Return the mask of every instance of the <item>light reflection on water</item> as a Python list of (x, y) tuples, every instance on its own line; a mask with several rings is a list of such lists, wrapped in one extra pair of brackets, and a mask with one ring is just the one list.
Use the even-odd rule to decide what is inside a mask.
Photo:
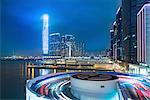
[(72, 72), (77, 71), (81, 72), (81, 70), (71, 70), (65, 69), (67, 70), (61, 69), (54, 69), (56, 68), (52, 69), (41, 69), (31, 68), (27, 68), (27, 79), (31, 79), (39, 76), (50, 74), (54, 73), (55, 75), (55, 73), (64, 72)]
[[(84, 70), (78, 70), (66, 69), (59, 69), (55, 67), (63, 67), (64, 68), (64, 66), (49, 66), (52, 68), (48, 69), (43, 69), (33, 68), (35, 67), (39, 67), (36, 65), (34, 66), (32, 63), (31, 66), (29, 64), (31, 63), (27, 64), (26, 63), (27, 75), (27, 79), (31, 79), (36, 77), (48, 74), (54, 74), (52, 73), (56, 74), (54, 73), (67, 72), (71, 72), (80, 71), (78, 72), (85, 71), (89, 71), (91, 70), (86, 70), (92, 68), (88, 66), (85, 67), (84, 65), (85, 69), (86, 67), (88, 68)], [(78, 66), (74, 66), (71, 68), (78, 68)], [(45, 67), (41, 65), (40, 65), (40, 67)]]
[(25, 94), (26, 94), (25, 92), (26, 80), (30, 79), (43, 75), (55, 73), (62, 72), (74, 71), (72, 70), (64, 70), (48, 69), (39, 69), (31, 68), (27, 68), (27, 64), (32, 61), (27, 61), (11, 60), (7, 60), (5, 61), (1, 61), (1, 67), (0, 65), (1, 75), (2, 75), (1, 80), (4, 80), (1, 83), (1, 89), (2, 91), (0, 99), (1, 98), (3, 100), (9, 100), (7, 99), (12, 100), (12, 99), (15, 100), (25, 100)]
[[(2, 82), (1, 83), (1, 89), (2, 91), (1, 96), (2, 100), (9, 100), (7, 99), (13, 100), (11, 99), (16, 100), (24, 100), (25, 98), (25, 94), (26, 94), (25, 92), (26, 80), (30, 79), (43, 75), (55, 73), (62, 72), (69, 72), (78, 71), (76, 70), (60, 69), (42, 69), (30, 68), (26, 68), (29, 66), (27, 66), (29, 62), (31, 62), (32, 61), (27, 61), (11, 60), (7, 60), (5, 61), (1, 61), (1, 65), (0, 68), (2, 77), (1, 78)], [(80, 71), (82, 70), (77, 70)], [(32, 63), (34, 63), (33, 61)], [(85, 69), (84, 71), (86, 71)]]
[(2, 73), (0, 73), (2, 77), (1, 78), (2, 82), (1, 80), (1, 91), (2, 89), (1, 96), (1, 100), (24, 100), (25, 98), (25, 90), (26, 78), (27, 74), (25, 68), (26, 70), (25, 66), (25, 62), (23, 61), (7, 60), (5, 61), (1, 61), (1, 67), (0, 65), (1, 72)]

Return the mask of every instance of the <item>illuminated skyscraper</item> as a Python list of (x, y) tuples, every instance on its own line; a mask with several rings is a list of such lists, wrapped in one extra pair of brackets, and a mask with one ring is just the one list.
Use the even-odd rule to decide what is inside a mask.
[(85, 52), (85, 44), (82, 42), (76, 42), (76, 46), (75, 44), (76, 48), (75, 56), (84, 56)]
[(44, 14), (43, 17), (43, 26), (42, 39), (42, 43), (43, 41), (42, 46), (43, 54), (46, 55), (44, 54), (48, 54), (49, 46), (48, 47), (49, 43), (48, 45), (49, 37), (49, 33), (48, 29), (49, 25), (48, 23), (49, 17), (47, 14)]
[(150, 64), (150, 3), (146, 4), (145, 4), (138, 13), (137, 16), (137, 60), (139, 63), (143, 63)]
[(118, 30), (117, 29), (117, 24), (115, 20), (112, 27), (111, 31), (110, 29), (111, 37), (111, 48), (112, 52), (111, 53), (111, 57), (115, 60), (117, 60), (117, 34)]
[(51, 33), (49, 39), (49, 54), (52, 56), (61, 56), (61, 34), (59, 33)]
[(75, 56), (75, 37), (72, 35), (63, 35), (61, 38), (61, 55), (65, 57), (68, 57)]
[(66, 55), (64, 56), (72, 57), (70, 56), (74, 56), (75, 48), (75, 37), (72, 35), (65, 35), (65, 42), (66, 48), (65, 46), (66, 51)]
[(150, 0), (122, 0), (122, 30), (123, 44), (122, 42), (123, 50), (123, 59), (125, 62), (136, 63), (137, 63), (137, 14), (144, 4), (149, 3), (150, 1)]
[(111, 31), (110, 29), (111, 37), (111, 55), (112, 59), (117, 60), (121, 60), (119, 61), (123, 60), (123, 54), (122, 50), (123, 52), (122, 47), (122, 9), (123, 8), (119, 7), (116, 13), (116, 20), (113, 24)]

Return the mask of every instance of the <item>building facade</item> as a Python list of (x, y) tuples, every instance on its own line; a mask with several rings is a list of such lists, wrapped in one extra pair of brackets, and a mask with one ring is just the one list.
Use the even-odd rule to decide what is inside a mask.
[(150, 65), (150, 3), (146, 4), (145, 4), (138, 13), (137, 16), (137, 61), (140, 63), (145, 63)]
[(51, 56), (55, 56), (68, 57), (83, 56), (84, 56), (84, 43), (82, 42), (75, 41), (75, 37), (72, 35), (62, 35), (59, 33), (52, 33), (51, 35), (50, 33), (49, 42), (49, 55)]
[(42, 37), (42, 54), (47, 55), (48, 54), (49, 46), (48, 41), (49, 43), (49, 33), (48, 26), (49, 28), (48, 20), (49, 18), (47, 14), (43, 15), (43, 24)]
[(117, 46), (116, 44), (117, 52), (117, 60), (123, 60), (123, 54), (122, 41), (122, 8), (120, 8), (122, 7), (118, 8), (116, 15), (116, 36), (117, 34), (116, 38), (116, 42)]
[(63, 35), (61, 38), (61, 49), (62, 55), (63, 57), (67, 57), (76, 56), (76, 44), (75, 37), (72, 35)]
[(119, 8), (116, 13), (116, 20), (113, 24), (111, 31), (110, 29), (111, 37), (111, 55), (114, 60), (123, 60), (122, 44), (122, 10), (123, 9)]
[(150, 3), (150, 0), (122, 0), (122, 22), (123, 38), (123, 59), (125, 62), (136, 63), (137, 63), (137, 14), (144, 4), (148, 3), (149, 1)]
[(52, 33), (51, 35), (50, 33), (49, 40), (49, 55), (54, 56), (61, 56), (61, 37), (60, 33)]
[(112, 58), (115, 60), (117, 60), (117, 27), (116, 20), (113, 24), (111, 31), (110, 29), (112, 41), (111, 48), (112, 46)]
[(75, 44), (76, 48), (75, 46), (76, 49), (75, 56), (84, 56), (85, 54), (85, 44), (82, 42), (76, 42), (76, 46)]

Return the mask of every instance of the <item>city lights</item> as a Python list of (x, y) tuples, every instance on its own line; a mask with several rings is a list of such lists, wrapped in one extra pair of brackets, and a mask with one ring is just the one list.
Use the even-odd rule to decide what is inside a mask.
[(33, 0), (15, 2), (15, 0), (2, 0), (2, 27), (2, 39), (0, 39), (2, 42), (0, 62), (0, 75), (2, 75), (0, 84), (2, 84), (1, 89), (0, 100), (10, 100), (8, 99), (17, 100), (150, 100), (150, 0), (82, 0), (37, 0), (36, 2)]
[(44, 14), (43, 17), (44, 20), (48, 20), (49, 18), (48, 14)]
[(43, 35), (42, 39), (43, 45), (42, 46), (43, 50), (43, 54), (48, 54), (49, 46), (48, 47), (49, 37), (49, 29), (48, 31), (49, 23), (49, 18), (48, 14), (44, 14), (43, 17), (43, 30), (42, 35), (43, 33), (42, 37)]

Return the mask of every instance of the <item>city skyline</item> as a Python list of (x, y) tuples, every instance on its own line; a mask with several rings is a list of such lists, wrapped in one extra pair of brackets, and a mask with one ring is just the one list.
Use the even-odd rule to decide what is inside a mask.
[[(27, 55), (37, 55), (41, 54), (42, 48), (42, 23), (41, 16), (45, 13), (49, 14), (50, 18), (49, 25), (50, 23), (49, 32), (50, 33), (57, 32), (67, 34), (72, 34), (80, 40), (78, 41), (82, 41), (86, 43), (86, 47), (87, 51), (99, 51), (104, 50), (110, 47), (110, 36), (109, 30), (113, 21), (115, 18), (115, 13), (118, 8), (120, 4), (120, 0), (115, 1), (113, 0), (107, 0), (109, 1), (103, 0), (99, 1), (95, 0), (96, 1), (90, 0), (82, 1), (71, 1), (61, 0), (57, 2), (53, 1), (35, 1), (24, 1), (20, 1), (16, 2), (12, 0), (12, 1), (3, 0), (2, 3), (2, 23), (1, 21), (2, 27), (2, 47), (1, 52), (2, 56), (8, 55), (12, 55), (14, 51), (16, 53), (14, 54)], [(41, 6), (39, 9), (39, 4), (41, 4)], [(100, 44), (102, 40), (104, 43)], [(105, 16), (109, 16), (110, 17), (105, 17)], [(105, 6), (102, 4), (106, 4)]]
[(1, 85), (0, 100), (43, 100), (130, 100), (150, 100), (150, 0), (1, 0), (1, 20), (0, 53), (0, 58), (1, 62), (0, 65)]

